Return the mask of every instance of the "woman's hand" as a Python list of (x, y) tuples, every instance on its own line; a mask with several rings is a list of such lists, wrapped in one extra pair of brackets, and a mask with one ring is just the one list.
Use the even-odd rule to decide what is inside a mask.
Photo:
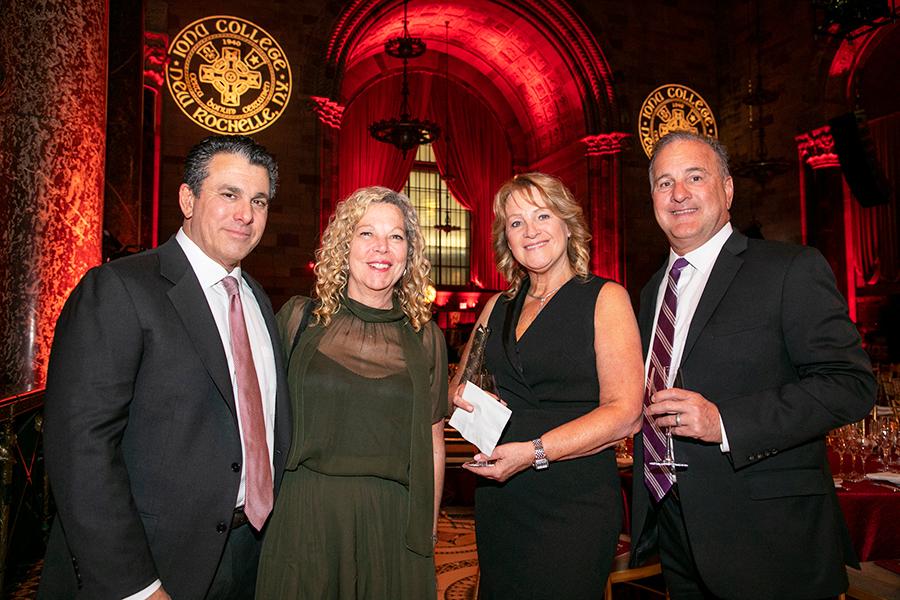
[[(474, 406), (462, 398), (462, 393), (465, 387), (465, 381), (463, 383), (457, 386), (451, 395), (452, 403), (454, 406), (462, 409), (468, 412), (474, 412)], [(493, 393), (481, 390), (486, 394), (493, 398), (504, 406), (507, 406), (507, 403)]]
[(474, 466), (470, 463), (464, 463), (463, 468), (483, 477), (497, 481), (504, 482), (514, 475), (530, 467), (534, 459), (534, 446), (529, 442), (514, 442), (497, 446), (490, 457), (480, 452), (473, 457), (473, 462), (481, 462), (492, 461), (493, 465), (480, 467)]
[(465, 387), (465, 382), (462, 382), (454, 388), (451, 394), (451, 398), (453, 406), (464, 410), (467, 412), (474, 412), (474, 406), (462, 398), (462, 394)]

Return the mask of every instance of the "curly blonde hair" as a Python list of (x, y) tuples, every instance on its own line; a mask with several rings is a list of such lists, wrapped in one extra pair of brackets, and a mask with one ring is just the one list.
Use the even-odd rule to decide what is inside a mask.
[(494, 219), (492, 228), (494, 252), (497, 269), (510, 284), (504, 294), (510, 298), (517, 294), (528, 272), (517, 262), (509, 247), (505, 229), (507, 221), (506, 204), (511, 195), (518, 192), (526, 199), (530, 199), (529, 190), (533, 190), (553, 213), (564, 221), (570, 233), (567, 244), (567, 257), (571, 267), (578, 277), (584, 279), (590, 274), (589, 267), (590, 258), (589, 243), (591, 236), (581, 207), (568, 189), (558, 178), (540, 172), (532, 172), (516, 175), (501, 186), (494, 199), (493, 206)]
[(404, 226), (408, 247), (406, 267), (402, 276), (395, 286), (394, 292), (403, 311), (407, 316), (413, 328), (417, 331), (431, 318), (430, 308), (425, 299), (425, 290), (429, 282), (430, 263), (425, 256), (425, 243), (420, 231), (417, 214), (410, 201), (405, 195), (383, 187), (373, 186), (358, 189), (338, 204), (322, 236), (322, 242), (316, 253), (314, 296), (320, 301), (313, 311), (317, 323), (326, 326), (330, 323), (332, 316), (340, 310), (341, 298), (347, 286), (349, 274), (349, 251), (354, 229), (372, 203), (386, 203), (399, 207), (404, 219)]

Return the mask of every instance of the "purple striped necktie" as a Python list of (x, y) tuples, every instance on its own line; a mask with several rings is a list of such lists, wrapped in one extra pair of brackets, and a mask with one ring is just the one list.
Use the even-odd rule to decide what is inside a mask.
[(245, 457), (245, 500), (244, 511), (250, 523), (257, 531), (261, 530), (273, 506), (274, 488), (266, 434), (261, 393), (243, 313), (237, 279), (227, 275), (222, 282), (229, 296), (229, 317), (232, 350), (237, 382), (238, 394), (237, 400)]
[(673, 486), (675, 479), (673, 467), (649, 466), (649, 462), (662, 460), (666, 453), (666, 437), (652, 418), (648, 418), (646, 409), (651, 403), (650, 398), (655, 391), (664, 389), (668, 386), (667, 376), (671, 363), (677, 305), (677, 285), (683, 269), (690, 263), (681, 256), (673, 264), (668, 274), (667, 285), (657, 320), (644, 397), (644, 415), (642, 420), (644, 475), (644, 482), (655, 501), (659, 502)]

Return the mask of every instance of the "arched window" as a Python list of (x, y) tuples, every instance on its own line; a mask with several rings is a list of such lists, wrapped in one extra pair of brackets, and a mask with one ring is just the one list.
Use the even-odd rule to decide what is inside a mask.
[(436, 286), (464, 286), (469, 282), (470, 215), (449, 192), (439, 172), (431, 145), (425, 144), (418, 147), (414, 163), (404, 190), (416, 209), (426, 246), (426, 254), (432, 265), (431, 278)]

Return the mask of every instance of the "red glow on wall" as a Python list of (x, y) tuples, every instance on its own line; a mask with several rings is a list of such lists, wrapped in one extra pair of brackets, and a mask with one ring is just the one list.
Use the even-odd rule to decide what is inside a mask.
[(460, 293), (459, 295), (461, 299), (460, 304), (461, 309), (466, 308), (475, 308), (477, 305), (479, 300), (483, 294), (476, 292), (469, 293)]
[(435, 300), (433, 304), (436, 306), (441, 307), (446, 306), (449, 302), (452, 296), (452, 292), (444, 291), (437, 291)]

